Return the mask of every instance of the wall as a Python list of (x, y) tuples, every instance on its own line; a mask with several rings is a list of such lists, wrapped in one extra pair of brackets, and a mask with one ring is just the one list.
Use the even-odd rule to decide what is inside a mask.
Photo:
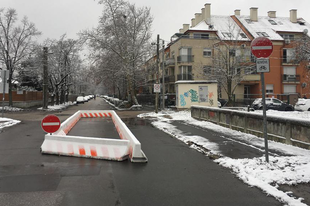
[[(263, 118), (261, 114), (250, 112), (239, 111), (210, 107), (192, 106), (191, 109), (191, 116), (196, 119), (209, 121), (220, 125), (226, 127), (243, 132), (253, 134), (260, 137), (263, 137)], [(281, 117), (273, 117), (267, 116), (267, 131), (268, 139), (292, 145), (300, 147), (307, 149), (310, 149), (310, 121), (289, 119)]]
[(196, 105), (218, 107), (217, 100), (218, 95), (217, 88), (217, 82), (215, 81), (177, 81), (176, 84), (176, 106), (178, 109), (182, 109), (189, 108), (194, 105)]
[[(43, 92), (33, 91), (23, 91), (19, 92), (15, 91), (12, 91), (12, 97), (13, 105), (14, 107), (18, 107), (25, 108), (35, 106), (42, 105), (43, 97)], [(4, 106), (9, 104), (9, 94), (5, 94)], [(0, 95), (1, 101), (2, 99), (2, 92)]]

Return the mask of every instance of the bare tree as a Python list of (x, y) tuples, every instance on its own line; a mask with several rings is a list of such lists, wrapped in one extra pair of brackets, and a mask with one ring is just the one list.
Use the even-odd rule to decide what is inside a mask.
[(302, 34), (301, 38), (295, 40), (294, 43), (295, 44), (294, 47), (295, 47), (294, 56), (298, 64), (299, 63), (304, 68), (303, 72), (303, 76), (305, 81), (301, 85), (304, 91), (304, 95), (306, 96), (306, 93), (310, 94), (310, 37), (308, 36), (308, 32), (309, 31), (305, 30), (303, 36)]
[(230, 22), (228, 22), (227, 27), (227, 31), (225, 40), (221, 40), (217, 43), (214, 44), (213, 49), (214, 53), (212, 59), (213, 57), (213, 66), (206, 68), (204, 68), (204, 72), (209, 79), (217, 80), (219, 85), (219, 91), (227, 93), (228, 103), (229, 104), (233, 103), (233, 98), (236, 89), (245, 78), (249, 74), (255, 73), (255, 67), (254, 60), (251, 56), (249, 45), (250, 42), (244, 41), (239, 33), (242, 33), (241, 29)]
[(34, 46), (33, 38), (41, 34), (36, 28), (34, 24), (28, 21), (27, 17), (25, 17), (21, 20), (20, 25), (16, 25), (17, 23), (17, 13), (15, 9), (0, 9), (0, 60), (3, 61), (9, 71), (9, 105), (11, 106), (13, 105), (12, 98), (12, 83), (13, 75), (14, 71), (19, 69), (21, 62), (27, 58), (33, 51), (33, 44)]
[(117, 57), (116, 61), (120, 66), (118, 69), (125, 73), (127, 96), (132, 104), (138, 104), (135, 93), (137, 76), (139, 75), (138, 70), (143, 63), (144, 57), (147, 53), (146, 50), (146, 46), (150, 42), (151, 34), (150, 30), (153, 19), (151, 16), (149, 8), (137, 8), (135, 5), (123, 0), (101, 0), (100, 3), (104, 5), (105, 11), (100, 20), (97, 28), (90, 31), (86, 31), (81, 34), (82, 38), (88, 42), (94, 56), (102, 57), (106, 55), (111, 55), (112, 51)]
[(49, 71), (50, 89), (52, 93), (52, 105), (54, 102), (54, 95), (56, 99), (56, 104), (67, 102), (70, 88), (72, 86), (73, 82), (74, 73), (81, 63), (81, 61), (78, 53), (80, 46), (79, 41), (71, 39), (66, 39), (66, 35), (62, 35), (59, 40), (49, 40), (49, 50), (52, 54), (49, 57)]

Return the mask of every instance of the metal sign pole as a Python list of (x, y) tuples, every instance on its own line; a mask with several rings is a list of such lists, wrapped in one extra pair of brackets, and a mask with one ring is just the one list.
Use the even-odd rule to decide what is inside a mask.
[(267, 121), (266, 112), (265, 91), (265, 83), (264, 74), (265, 73), (261, 72), (261, 76), (262, 90), (262, 95), (263, 111), (263, 134), (265, 146), (265, 158), (267, 163), (269, 163), (268, 145), (267, 126)]
[(3, 87), (3, 91), (2, 106), (2, 119), (4, 116), (4, 107), (5, 93), (6, 78), (6, 70), (3, 70), (2, 73), (2, 77)]

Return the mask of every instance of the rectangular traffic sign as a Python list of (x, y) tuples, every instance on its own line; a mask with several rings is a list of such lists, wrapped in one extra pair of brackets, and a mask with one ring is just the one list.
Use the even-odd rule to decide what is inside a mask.
[(161, 84), (154, 84), (154, 93), (160, 93), (161, 88)]
[(270, 72), (269, 61), (269, 59), (265, 58), (257, 58), (256, 61), (256, 65), (257, 71), (258, 73), (265, 72)]

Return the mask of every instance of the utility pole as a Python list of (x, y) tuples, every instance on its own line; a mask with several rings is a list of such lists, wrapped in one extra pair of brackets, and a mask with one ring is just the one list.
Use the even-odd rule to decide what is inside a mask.
[[(157, 36), (157, 57), (156, 61), (157, 71), (157, 75), (156, 84), (159, 84), (159, 33)], [(155, 113), (158, 113), (158, 100), (159, 96), (158, 92), (156, 92), (155, 103)]]
[(43, 109), (48, 109), (48, 96), (49, 98), (48, 91), (48, 47), (43, 47)]
[(165, 106), (165, 79), (164, 81), (165, 75), (165, 71), (164, 56), (164, 51), (165, 47), (164, 43), (165, 44), (164, 40), (162, 40), (162, 111), (164, 110)]

